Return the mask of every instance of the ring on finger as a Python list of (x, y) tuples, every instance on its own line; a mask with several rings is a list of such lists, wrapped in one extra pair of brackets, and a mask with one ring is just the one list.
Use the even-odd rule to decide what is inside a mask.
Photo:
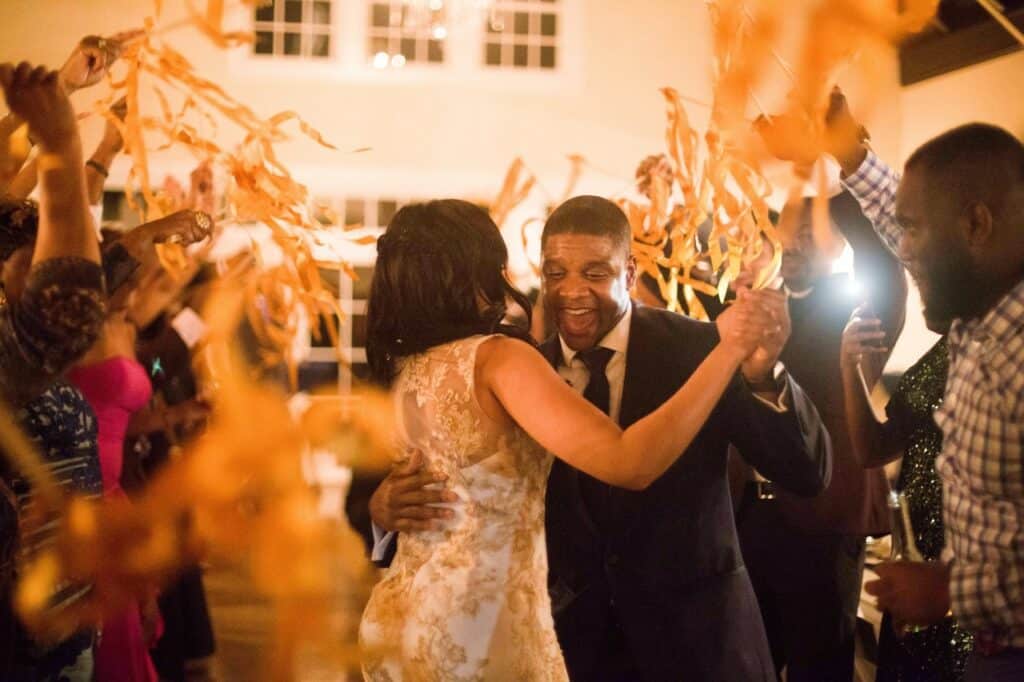
[(209, 215), (201, 211), (193, 211), (193, 216), (196, 226), (204, 232), (204, 233), (209, 231), (212, 225), (212, 221)]

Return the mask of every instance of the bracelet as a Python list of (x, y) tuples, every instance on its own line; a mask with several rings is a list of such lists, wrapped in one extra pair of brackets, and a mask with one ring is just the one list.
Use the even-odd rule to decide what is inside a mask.
[(85, 164), (100, 174), (105, 178), (109, 177), (109, 171), (105, 166), (98, 162), (90, 158)]

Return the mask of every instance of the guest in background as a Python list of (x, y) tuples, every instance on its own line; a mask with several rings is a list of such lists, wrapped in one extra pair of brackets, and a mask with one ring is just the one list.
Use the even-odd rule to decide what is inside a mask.
[(850, 427), (844, 410), (841, 386), (840, 349), (843, 329), (864, 294), (851, 287), (862, 282), (873, 307), (881, 312), (881, 329), (890, 348), (904, 322), (906, 291), (902, 269), (876, 236), (851, 196), (844, 193), (831, 201), (833, 221), (854, 248), (856, 281), (847, 273), (831, 274), (836, 252), (828, 253), (813, 235), (810, 198), (799, 205), (799, 228), (783, 255), (781, 272), (789, 297), (792, 332), (780, 358), (792, 377), (803, 387), (818, 410), (832, 440), (833, 470), (830, 485), (819, 495), (808, 500), (777, 489), (734, 456), (731, 461), (732, 474), (748, 482), (739, 497), (737, 523), (744, 560), (758, 598), (777, 673), (785, 669), (789, 682), (849, 682), (853, 677), (856, 623), (865, 553), (865, 537), (888, 533), (887, 482), (882, 469), (866, 470), (850, 444)]
[[(128, 317), (128, 309), (119, 304), (127, 298), (119, 294), (114, 299), (100, 338), (69, 373), (69, 378), (85, 395), (97, 416), (100, 462), (105, 496), (112, 497), (125, 494), (120, 483), (126, 432), (132, 416), (150, 401), (152, 390), (147, 370), (135, 358), (136, 327)], [(96, 675), (99, 682), (118, 681), (131, 682), (157, 680), (157, 674), (148, 652), (149, 645), (155, 641), (159, 618), (158, 607), (155, 596), (137, 607), (130, 606), (118, 615), (108, 617), (103, 624), (103, 636), (96, 650)], [(185, 210), (141, 226), (123, 236), (118, 243), (134, 258), (143, 262), (142, 269), (155, 261), (155, 243), (175, 237), (185, 244), (205, 238), (212, 227), (212, 221), (206, 214)], [(122, 288), (130, 291), (130, 285)]]
[[(192, 352), (205, 336), (205, 324), (195, 309), (202, 309), (201, 294), (210, 271), (203, 269), (186, 288), (165, 272), (160, 272), (161, 285), (152, 280), (142, 286), (133, 299), (131, 318), (141, 327), (136, 347), (139, 362), (148, 370), (154, 394), (148, 407), (137, 413), (129, 426), (124, 455), (126, 464), (120, 481), (130, 496), (136, 494), (171, 461), (174, 449), (200, 434), (210, 409), (198, 395), (196, 380), (192, 370)], [(215, 652), (215, 642), (200, 566), (194, 565), (185, 570), (159, 593), (158, 604), (164, 625), (162, 634), (150, 652), (161, 681), (173, 682), (209, 678), (210, 658)]]

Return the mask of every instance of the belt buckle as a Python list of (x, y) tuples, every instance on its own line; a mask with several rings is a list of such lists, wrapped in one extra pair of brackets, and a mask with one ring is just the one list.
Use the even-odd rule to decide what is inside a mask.
[(756, 495), (758, 500), (763, 501), (769, 501), (775, 499), (774, 487), (772, 481), (756, 481)]

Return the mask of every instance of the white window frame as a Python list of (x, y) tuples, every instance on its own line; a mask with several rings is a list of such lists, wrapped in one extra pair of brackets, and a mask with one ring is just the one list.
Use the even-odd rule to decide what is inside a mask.
[[(254, 58), (263, 59), (274, 59), (320, 61), (329, 61), (332, 57), (331, 53), (335, 44), (333, 31), (335, 27), (334, 14), (337, 8), (341, 4), (339, 0), (327, 0), (331, 6), (331, 21), (327, 24), (313, 23), (312, 18), (313, 4), (312, 0), (302, 0), (303, 15), (299, 23), (295, 23), (275, 20), (267, 21), (257, 21), (250, 18), (250, 27), (263, 31), (270, 30), (273, 37), (274, 48), (284, 40), (284, 35), (291, 32), (287, 29), (297, 29), (302, 41), (304, 49), (311, 52), (311, 47), (306, 47), (306, 38), (313, 35), (326, 35), (329, 41), (328, 56), (315, 56), (311, 54), (287, 55), (284, 51), (278, 52), (273, 48), (271, 54), (256, 54), (253, 46), (246, 46)], [(276, 0), (282, 2), (282, 14), (284, 11), (283, 0)], [(250, 15), (255, 12), (250, 9)], [(275, 9), (278, 4), (275, 0)]]
[[(411, 62), (400, 68), (375, 69), (368, 56), (370, 11), (372, 0), (332, 0), (330, 33), (332, 41), (329, 58), (253, 54), (252, 45), (247, 44), (229, 51), (229, 67), (232, 74), (242, 78), (350, 82), (385, 86), (426, 83), (471, 85), (475, 87), (548, 92), (577, 92), (583, 88), (583, 0), (559, 0), (556, 65), (554, 69), (488, 66), (485, 62), (486, 21), (473, 18), (454, 20), (445, 42), (445, 61), (441, 63)], [(232, 18), (233, 24), (248, 29), (253, 25), (252, 9), (237, 8)]]
[[(557, 70), (562, 57), (560, 53), (562, 48), (561, 33), (565, 27), (564, 6), (563, 2), (541, 3), (529, 0), (496, 0), (496, 11), (509, 14), (513, 19), (511, 30), (492, 34), (485, 25), (481, 35), (481, 58), (485, 68), (494, 70), (531, 71), (549, 72)], [(541, 67), (539, 63), (530, 66), (531, 57), (529, 48), (535, 45), (539, 47), (551, 45), (555, 48), (555, 66), (551, 68)], [(514, 16), (518, 13), (525, 13), (530, 21), (536, 16), (538, 23), (535, 33), (529, 26), (526, 34), (515, 34), (514, 29)], [(527, 47), (528, 53), (528, 64), (524, 66), (517, 66), (512, 62), (504, 62), (504, 57), (514, 55), (514, 48), (520, 45)], [(553, 14), (557, 20), (554, 37), (542, 36), (540, 23), (542, 14)], [(496, 65), (487, 63), (486, 58), (487, 45), (496, 42), (501, 46), (502, 62)], [(536, 58), (540, 59), (539, 50)]]

